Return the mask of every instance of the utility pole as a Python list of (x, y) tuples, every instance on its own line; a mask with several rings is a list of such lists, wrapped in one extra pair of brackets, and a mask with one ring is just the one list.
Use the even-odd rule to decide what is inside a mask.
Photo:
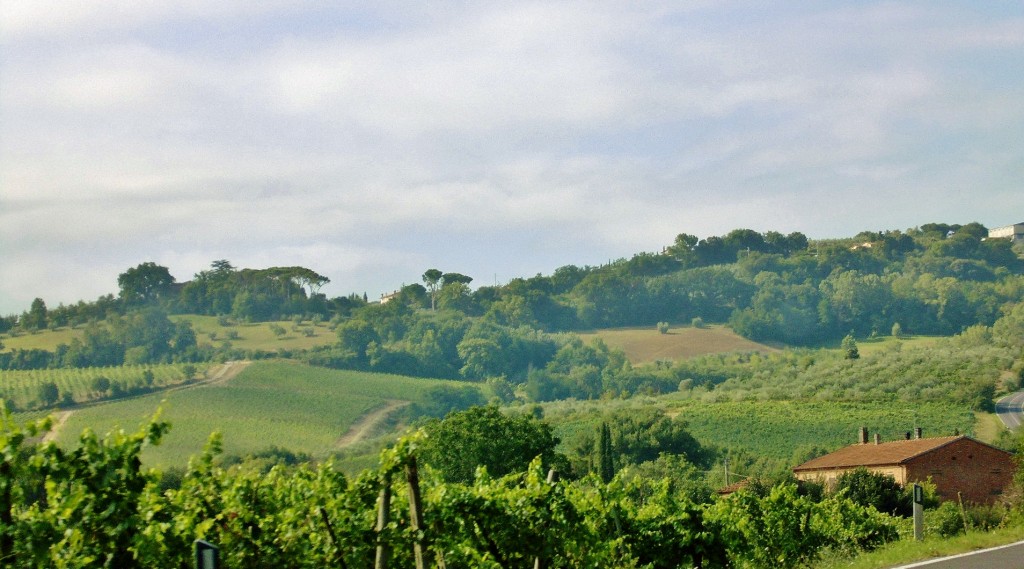
[(729, 481), (729, 461), (727, 455), (724, 460), (725, 482), (725, 486), (728, 486), (730, 482)]

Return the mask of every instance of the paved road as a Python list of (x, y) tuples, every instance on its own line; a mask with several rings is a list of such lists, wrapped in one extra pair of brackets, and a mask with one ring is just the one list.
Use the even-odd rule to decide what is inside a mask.
[(893, 569), (909, 569), (913, 568), (930, 569), (1024, 569), (1024, 541), (1012, 544), (950, 557), (916, 563), (895, 568)]
[(1018, 391), (999, 400), (996, 404), (996, 412), (1005, 425), (1010, 429), (1017, 429), (1024, 421), (1024, 391)]

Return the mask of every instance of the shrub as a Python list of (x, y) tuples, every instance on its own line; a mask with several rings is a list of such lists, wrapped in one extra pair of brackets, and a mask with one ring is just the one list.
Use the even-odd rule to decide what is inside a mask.
[(60, 399), (60, 394), (57, 384), (51, 381), (50, 381), (39, 384), (37, 396), (42, 406), (47, 407), (54, 405)]
[(901, 325), (897, 322), (892, 325), (891, 331), (891, 336), (895, 338), (899, 338), (903, 337), (903, 331)]
[(964, 519), (957, 504), (950, 501), (941, 504), (933, 513), (931, 517), (931, 529), (939, 535), (943, 537), (951, 537), (965, 532)]
[(92, 390), (100, 394), (105, 394), (109, 390), (111, 386), (111, 381), (106, 377), (101, 375), (95, 377), (91, 382), (91, 386)]
[(836, 480), (836, 493), (844, 492), (845, 496), (854, 502), (863, 506), (871, 506), (884, 513), (906, 517), (912, 515), (912, 503), (904, 489), (890, 476), (869, 471), (864, 466), (842, 474)]

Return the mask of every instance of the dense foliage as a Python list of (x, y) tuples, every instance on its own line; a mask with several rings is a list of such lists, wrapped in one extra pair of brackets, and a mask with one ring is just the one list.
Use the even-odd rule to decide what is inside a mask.
[[(636, 493), (630, 481), (618, 478), (606, 484), (592, 477), (576, 483), (547, 480), (538, 460), (524, 471), (493, 479), (484, 469), (466, 484), (442, 482), (427, 468), (418, 479), (424, 525), (412, 528), (407, 474), (413, 471), (422, 435), (409, 437), (382, 454), (380, 466), (349, 480), (330, 465), (225, 470), (216, 466), (217, 438), (191, 464), (175, 487), (161, 488), (159, 473), (141, 471), (138, 455), (143, 445), (157, 443), (169, 425), (156, 421), (135, 435), (116, 434), (103, 439), (84, 432), (79, 449), (66, 452), (49, 443), (37, 446), (26, 442), (46, 424), (19, 427), (4, 413), (0, 422), (0, 562), (10, 567), (192, 567), (192, 541), (200, 537), (219, 546), (225, 567), (369, 567), (378, 547), (387, 552), (393, 566), (411, 566), (415, 546), (422, 549), (428, 564), (458, 567), (500, 567), (528, 565), (538, 558), (548, 567), (613, 566), (677, 567), (681, 564), (709, 567), (737, 565), (796, 567), (826, 550), (868, 549), (897, 537), (895, 524), (887, 516), (838, 496), (817, 502), (797, 494), (793, 486), (779, 486), (763, 497), (745, 492), (711, 503), (695, 502), (670, 490), (669, 484), (653, 484), (654, 491)], [(375, 531), (379, 497), (386, 488), (391, 497), (384, 523)]]
[(190, 324), (186, 322), (172, 323), (165, 311), (153, 306), (128, 311), (124, 316), (112, 312), (103, 322), (92, 322), (85, 327), (82, 339), (75, 338), (68, 344), (60, 344), (54, 352), (43, 350), (14, 350), (0, 353), (0, 369), (17, 370), (71, 367), (91, 367), (202, 361), (210, 359), (211, 353), (205, 352), (198, 347), (196, 336)]
[(420, 453), (424, 462), (434, 467), (444, 481), (468, 483), (474, 479), (477, 468), (483, 467), (494, 476), (503, 476), (510, 473), (523, 471), (533, 459), (540, 458), (543, 467), (550, 468), (563, 461), (556, 457), (555, 448), (558, 442), (552, 433), (550, 426), (530, 415), (510, 416), (504, 414), (495, 406), (479, 406), (463, 411), (451, 413), (444, 418), (429, 421), (423, 426), (426, 436), (422, 443)]

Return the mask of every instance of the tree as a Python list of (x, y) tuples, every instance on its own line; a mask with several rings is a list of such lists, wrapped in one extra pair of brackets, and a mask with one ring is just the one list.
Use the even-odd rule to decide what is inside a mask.
[(671, 255), (676, 259), (685, 267), (691, 267), (697, 262), (695, 249), (700, 240), (696, 236), (684, 233), (680, 233), (675, 239), (674, 244), (666, 249), (666, 252)]
[(38, 330), (45, 329), (47, 325), (48, 310), (44, 301), (40, 298), (35, 298), (32, 302), (29, 310), (21, 316), (21, 324), (24, 329), (29, 330)]
[(555, 448), (559, 441), (553, 434), (550, 426), (530, 415), (512, 416), (504, 415), (497, 406), (487, 405), (449, 414), (442, 420), (433, 419), (424, 426), (427, 436), (423, 443), (422, 454), (423, 461), (439, 470), (444, 480), (451, 482), (469, 483), (473, 481), (477, 466), (484, 466), (491, 476), (503, 476), (510, 473), (524, 471), (533, 459), (539, 457), (545, 467), (551, 467), (557, 460)]
[(423, 273), (422, 279), (425, 284), (431, 299), (431, 309), (436, 311), (435, 299), (443, 274), (439, 269), (429, 269)]
[(144, 303), (160, 299), (175, 281), (174, 277), (170, 274), (168, 268), (156, 264), (152, 262), (145, 262), (120, 274), (117, 281), (120, 289), (120, 297), (127, 303)]
[(435, 295), (437, 300), (435, 307), (450, 310), (457, 310), (463, 312), (470, 312), (472, 305), (472, 298), (469, 287), (465, 283), (459, 282), (446, 282)]
[(57, 384), (51, 381), (50, 381), (39, 384), (38, 389), (38, 397), (43, 407), (48, 407), (53, 405), (60, 399), (60, 394)]
[(102, 376), (96, 376), (91, 382), (91, 386), (92, 390), (100, 394), (104, 394), (111, 388), (111, 384), (110, 380), (106, 377), (101, 375)]
[(426, 390), (421, 400), (414, 404), (419, 415), (440, 418), (454, 412), (461, 411), (475, 406), (484, 405), (486, 402), (479, 388), (474, 385), (447, 385), (443, 384), (434, 386)]
[(897, 322), (892, 325), (891, 331), (891, 336), (895, 338), (902, 338), (903, 334), (902, 326)]
[(371, 342), (379, 342), (380, 338), (372, 325), (364, 320), (356, 319), (344, 323), (337, 328), (337, 334), (341, 347), (352, 352), (361, 360), (367, 359), (367, 348)]
[(449, 272), (451, 273), (444, 273), (442, 277), (443, 284), (444, 286), (455, 283), (460, 283), (465, 285), (469, 285), (473, 280), (473, 278), (460, 273)]
[(490, 376), (497, 376), (506, 371), (509, 363), (507, 350), (503, 350), (497, 342), (488, 338), (465, 338), (457, 346), (459, 357), (465, 362), (460, 371), (461, 375), (468, 379), (476, 379), (480, 380)]
[(860, 357), (856, 341), (852, 335), (848, 335), (843, 338), (841, 345), (841, 348), (844, 354), (844, 358), (852, 360)]

